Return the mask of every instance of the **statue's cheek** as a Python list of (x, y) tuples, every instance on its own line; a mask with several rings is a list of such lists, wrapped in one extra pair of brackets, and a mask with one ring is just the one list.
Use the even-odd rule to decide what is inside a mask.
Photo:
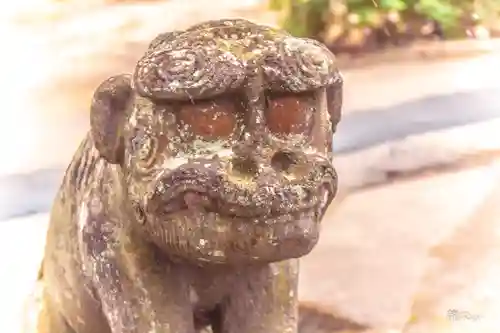
[(177, 154), (178, 136), (175, 120), (175, 116), (170, 112), (163, 110), (158, 111), (159, 108), (151, 102), (146, 105), (141, 105), (145, 103), (136, 104), (127, 124), (126, 129), (125, 152), (125, 167), (128, 173), (132, 174), (135, 179), (154, 179), (155, 175), (164, 168), (165, 162)]

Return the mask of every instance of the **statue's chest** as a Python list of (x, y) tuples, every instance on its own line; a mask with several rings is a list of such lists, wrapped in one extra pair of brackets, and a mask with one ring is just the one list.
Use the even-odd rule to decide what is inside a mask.
[(190, 301), (194, 308), (199, 308), (212, 309), (223, 303), (230, 298), (230, 295), (238, 289), (241, 289), (241, 285), (244, 285), (245, 276), (238, 271), (226, 270), (216, 271), (199, 269), (192, 276), (189, 292)]
[(192, 307), (195, 326), (199, 328), (212, 324), (220, 320), (222, 312), (230, 303), (231, 295), (242, 283), (242, 276), (237, 272), (219, 272), (210, 270), (194, 269), (188, 273), (189, 279), (185, 279), (190, 282), (188, 287), (189, 300)]

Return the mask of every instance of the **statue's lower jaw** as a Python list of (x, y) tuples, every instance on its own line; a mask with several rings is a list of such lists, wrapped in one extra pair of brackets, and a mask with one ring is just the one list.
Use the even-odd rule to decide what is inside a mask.
[(241, 265), (256, 263), (274, 262), (288, 259), (301, 257), (309, 253), (317, 243), (319, 235), (320, 223), (319, 217), (323, 212), (316, 207), (310, 210), (266, 218), (247, 218), (229, 217), (215, 213), (209, 213), (193, 210), (184, 210), (171, 215), (167, 220), (156, 219), (153, 221), (149, 220), (147, 224), (155, 238), (154, 242), (167, 253), (178, 258), (195, 263)]

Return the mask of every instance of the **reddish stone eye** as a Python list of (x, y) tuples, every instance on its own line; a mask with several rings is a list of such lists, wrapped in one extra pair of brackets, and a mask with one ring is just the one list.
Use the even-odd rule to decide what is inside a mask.
[(197, 136), (211, 140), (231, 137), (234, 132), (237, 120), (235, 107), (233, 103), (229, 101), (209, 101), (186, 105), (181, 107), (179, 114), (181, 136), (188, 137)]
[(312, 112), (311, 103), (306, 99), (302, 97), (292, 96), (269, 98), (266, 113), (266, 119), (267, 125), (270, 131), (277, 134), (302, 134), (307, 132), (310, 127), (310, 123), (312, 116)]

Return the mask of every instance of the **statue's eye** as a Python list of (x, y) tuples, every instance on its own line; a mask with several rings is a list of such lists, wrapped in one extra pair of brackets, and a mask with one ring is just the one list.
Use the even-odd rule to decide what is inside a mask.
[(236, 127), (237, 121), (235, 106), (230, 100), (209, 100), (181, 106), (179, 114), (180, 128), (181, 135), (186, 138), (199, 138), (207, 140), (223, 139), (228, 138), (234, 133)]
[(313, 99), (306, 95), (289, 95), (287, 96), (272, 96), (267, 99), (266, 120), (267, 125), (270, 131), (276, 134), (304, 134), (308, 133), (312, 125), (314, 106)]

